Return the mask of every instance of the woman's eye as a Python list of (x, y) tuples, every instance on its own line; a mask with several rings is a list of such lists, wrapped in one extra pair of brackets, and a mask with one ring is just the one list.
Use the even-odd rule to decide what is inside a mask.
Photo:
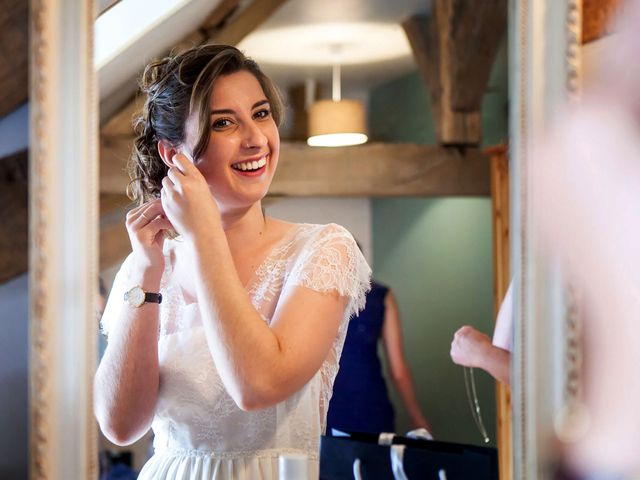
[(223, 129), (230, 126), (232, 122), (228, 119), (222, 118), (214, 121), (212, 125), (212, 128), (217, 129)]
[(262, 119), (266, 118), (270, 116), (271, 112), (269, 109), (263, 109), (258, 111), (254, 114), (254, 116), (255, 118)]

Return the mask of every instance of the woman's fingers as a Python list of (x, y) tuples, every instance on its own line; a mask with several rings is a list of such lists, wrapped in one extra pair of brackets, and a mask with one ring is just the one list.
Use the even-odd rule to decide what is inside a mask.
[(171, 179), (167, 176), (162, 179), (161, 200), (164, 198), (168, 197), (172, 197), (175, 191), (175, 185)]
[(192, 161), (190, 161), (188, 157), (183, 153), (178, 153), (173, 156), (172, 160), (175, 166), (183, 175), (188, 175), (195, 167)]
[(148, 228), (152, 230), (156, 233), (161, 230), (165, 230), (174, 229), (171, 223), (166, 217), (162, 216), (157, 216), (148, 224)]
[[(185, 176), (179, 169), (175, 167), (170, 167), (167, 173), (168, 178), (172, 184), (171, 186), (177, 190), (180, 194), (182, 191), (182, 182)], [(163, 184), (164, 186), (164, 181)]]
[(156, 199), (132, 210), (127, 215), (127, 224), (136, 229), (142, 228), (147, 224), (160, 215), (163, 215), (164, 211), (161, 203), (159, 199)]
[(126, 215), (126, 221), (127, 225), (133, 224), (141, 218), (143, 218), (142, 215), (149, 217), (155, 209), (159, 208), (162, 209), (161, 204), (157, 200), (153, 200), (130, 210)]

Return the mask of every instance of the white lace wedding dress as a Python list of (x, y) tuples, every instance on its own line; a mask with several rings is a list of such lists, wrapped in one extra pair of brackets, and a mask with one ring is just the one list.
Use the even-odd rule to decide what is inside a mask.
[[(349, 318), (363, 307), (371, 271), (348, 231), (336, 224), (322, 225), (300, 224), (294, 226), (272, 250), (257, 270), (246, 288), (253, 305), (266, 322), (270, 322), (279, 299), (288, 289), (303, 287), (321, 292), (336, 291), (349, 298), (342, 322), (329, 355), (313, 378), (298, 392), (279, 404), (265, 409), (247, 412), (241, 410), (226, 392), (207, 347), (197, 303), (186, 304), (179, 285), (173, 284), (169, 257), (161, 285), (163, 297), (159, 343), (160, 389), (153, 424), (155, 453), (141, 471), (139, 479), (205, 480), (216, 479), (253, 480), (278, 480), (278, 455), (287, 452), (305, 453), (310, 459), (310, 479), (318, 478), (318, 456), (320, 435), (324, 432), (326, 415)], [(102, 322), (103, 330), (107, 335), (111, 321), (116, 321), (125, 291), (131, 287), (127, 279), (128, 262), (126, 260), (116, 277)], [(167, 255), (172, 241), (167, 241), (165, 250)]]

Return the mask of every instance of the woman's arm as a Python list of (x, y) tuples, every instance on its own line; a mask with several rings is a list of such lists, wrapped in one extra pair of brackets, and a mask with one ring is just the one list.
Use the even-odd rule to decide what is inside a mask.
[(103, 320), (109, 327), (109, 342), (94, 379), (94, 410), (101, 429), (108, 439), (118, 445), (130, 444), (138, 439), (149, 429), (153, 416), (158, 393), (159, 373), (157, 344), (158, 340), (159, 305), (149, 303), (137, 308), (129, 306), (123, 299), (124, 291), (137, 285), (150, 292), (158, 292), (164, 264), (161, 248), (163, 229), (171, 226), (162, 215), (160, 201), (154, 201), (132, 210), (127, 216), (127, 227), (134, 250), (117, 276), (111, 296), (106, 307)]
[(411, 374), (405, 358), (402, 339), (402, 332), (398, 306), (394, 295), (390, 289), (385, 298), (385, 313), (382, 336), (389, 370), (395, 386), (400, 394), (406, 409), (410, 417), (414, 428), (424, 427), (431, 432), (431, 428), (422, 411), (417, 400), (414, 386)]
[(457, 364), (464, 366), (482, 368), (498, 380), (508, 385), (510, 384), (510, 368), (511, 356), (510, 352), (501, 348), (494, 346), (488, 336), (482, 333), (470, 326), (463, 326), (454, 334), (454, 338), (452, 342), (450, 354), (453, 361)]
[(266, 324), (251, 303), (238, 277), (224, 235), (199, 236), (193, 245), (196, 253), (195, 270), (198, 300), (203, 317), (208, 344), (223, 381), (230, 395), (242, 409), (249, 410), (266, 407), (282, 401), (304, 386), (318, 370), (327, 356), (335, 340), (346, 305), (346, 298), (334, 293), (322, 293), (301, 287), (290, 287), (283, 291), (270, 326)]
[[(278, 403), (302, 388), (319, 369), (329, 354), (344, 314), (348, 298), (331, 289), (323, 293), (300, 286), (285, 285), (270, 324), (266, 323), (253, 306), (237, 273), (217, 207), (208, 185), (197, 168), (181, 154), (173, 156), (173, 164), (163, 182), (162, 200), (165, 212), (194, 255), (193, 270), (199, 307), (209, 348), (226, 389), (239, 407), (246, 410), (262, 408)], [(331, 263), (338, 268), (348, 265), (356, 247), (352, 239), (344, 236), (332, 248), (333, 253), (338, 252), (340, 259)]]
[[(264, 408), (282, 401), (303, 387), (319, 369), (329, 354), (338, 332), (349, 297), (339, 293), (338, 289), (328, 288), (320, 292), (290, 283), (284, 286), (269, 326), (256, 310), (239, 278), (221, 222), (220, 213), (208, 185), (197, 168), (180, 153), (172, 157), (174, 163), (163, 182), (162, 201), (166, 214), (193, 254), (193, 270), (199, 307), (209, 349), (227, 391), (239, 407), (246, 410)], [(344, 277), (357, 248), (352, 238), (344, 234), (335, 236), (336, 242), (330, 246), (332, 255), (330, 267), (345, 270), (336, 272), (336, 277)]]

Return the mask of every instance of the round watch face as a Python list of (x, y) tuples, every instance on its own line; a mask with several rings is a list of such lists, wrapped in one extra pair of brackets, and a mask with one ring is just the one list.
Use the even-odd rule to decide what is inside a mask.
[(132, 288), (132, 289), (128, 291), (127, 300), (129, 304), (135, 307), (140, 307), (145, 301), (145, 293), (141, 287), (137, 286)]

